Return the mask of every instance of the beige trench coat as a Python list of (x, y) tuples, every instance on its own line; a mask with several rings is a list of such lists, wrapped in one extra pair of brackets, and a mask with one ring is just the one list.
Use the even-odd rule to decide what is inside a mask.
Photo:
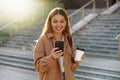
[[(35, 46), (34, 51), (34, 65), (37, 72), (40, 80), (62, 80), (62, 74), (60, 66), (60, 59), (54, 60), (50, 54), (50, 52), (54, 46), (54, 40), (55, 40), (53, 35), (52, 33), (48, 33), (45, 35), (41, 36)], [(75, 80), (75, 78), (73, 74), (73, 72), (71, 68), (73, 64), (77, 64), (78, 67), (80, 65), (76, 63), (73, 63), (71, 59), (74, 58), (75, 54), (75, 49), (73, 45), (72, 49), (70, 46), (67, 38), (68, 36), (66, 33), (64, 36), (64, 62), (65, 76), (65, 80)], [(73, 44), (74, 46), (74, 43)]]

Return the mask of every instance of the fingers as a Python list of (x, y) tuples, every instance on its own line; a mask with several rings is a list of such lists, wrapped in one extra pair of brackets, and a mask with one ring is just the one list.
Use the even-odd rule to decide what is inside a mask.
[(52, 54), (52, 56), (55, 60), (56, 59), (63, 55), (64, 52), (59, 52), (61, 53), (56, 53)]
[(54, 54), (62, 52), (62, 50), (56, 50), (59, 48), (54, 48), (49, 52), (52, 54)]
[(55, 54), (61, 53), (63, 51), (61, 50), (57, 50), (59, 51), (55, 51)]
[(50, 52), (53, 58), (56, 59), (63, 55), (64, 51), (63, 53), (62, 50), (55, 51), (59, 48), (53, 48)]
[(49, 52), (52, 54), (56, 53), (55, 52), (55, 50), (59, 49), (58, 48), (54, 48)]

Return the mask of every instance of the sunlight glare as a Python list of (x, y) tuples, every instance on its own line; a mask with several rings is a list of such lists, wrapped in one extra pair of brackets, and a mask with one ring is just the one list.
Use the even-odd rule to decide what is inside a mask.
[(30, 14), (32, 11), (31, 12), (32, 7), (32, 3), (33, 5), (32, 0), (0, 0), (0, 6), (2, 9), (2, 11), (10, 16), (12, 15), (13, 16), (22, 16), (20, 17), (25, 16), (26, 16)]

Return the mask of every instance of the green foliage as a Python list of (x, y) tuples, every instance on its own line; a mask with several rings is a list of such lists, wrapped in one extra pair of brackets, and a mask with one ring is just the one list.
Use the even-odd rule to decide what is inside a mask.
[(0, 37), (9, 37), (9, 33), (7, 32), (0, 32)]

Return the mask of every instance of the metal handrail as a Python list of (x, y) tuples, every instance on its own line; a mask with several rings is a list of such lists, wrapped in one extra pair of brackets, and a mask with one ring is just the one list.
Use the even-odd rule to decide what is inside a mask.
[[(106, 2), (106, 8), (108, 9), (110, 6), (110, 0), (105, 0)], [(120, 0), (116, 0), (116, 2), (117, 4)]]
[(120, 35), (120, 34), (118, 34), (115, 39), (119, 39)]
[(10, 26), (8, 25), (10, 25), (16, 21), (17, 20), (19, 19), (15, 19), (10, 22), (8, 23), (10, 24), (6, 24), (6, 25), (1, 27), (0, 30), (1, 31), (6, 28)]
[(81, 14), (83, 20), (85, 16), (85, 7), (86, 7), (92, 3), (93, 3), (93, 12), (95, 12), (96, 4), (95, 0), (92, 0), (90, 1), (80, 8), (76, 10), (71, 14), (68, 16), (68, 17), (70, 21), (70, 23), (73, 27), (73, 23), (72, 20), (73, 16), (77, 14), (78, 12), (82, 11), (82, 16)]
[(78, 12), (93, 2), (95, 1), (93, 0), (90, 1), (82, 7), (77, 10), (68, 16), (68, 18), (70, 18)]

